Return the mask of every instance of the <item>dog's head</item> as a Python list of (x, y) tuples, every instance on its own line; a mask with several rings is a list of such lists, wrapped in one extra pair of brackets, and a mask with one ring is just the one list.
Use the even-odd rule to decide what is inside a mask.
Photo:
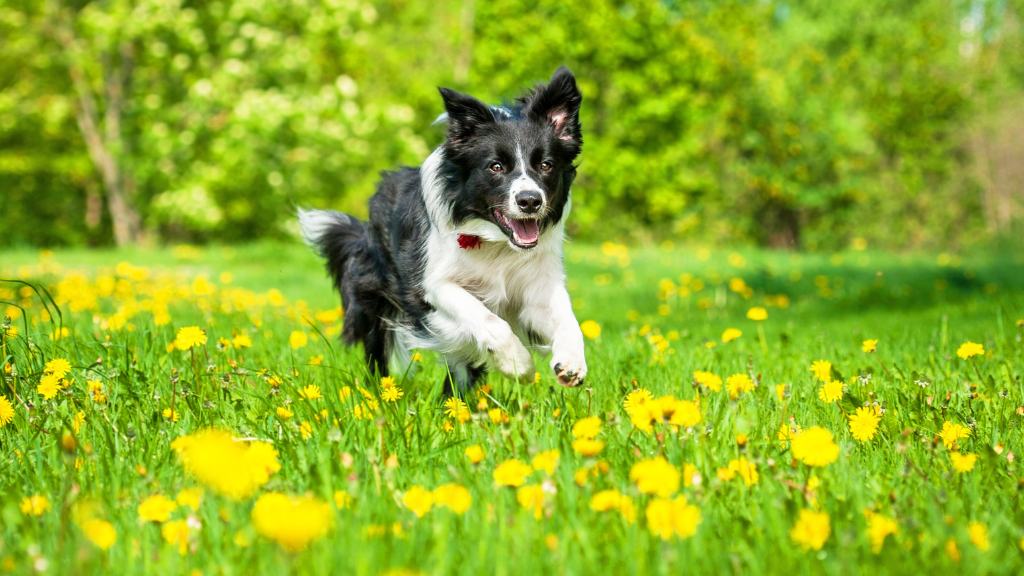
[(578, 116), (582, 98), (573, 75), (568, 69), (560, 67), (546, 85), (539, 86), (509, 106), (491, 107), (468, 95), (444, 88), (440, 89), (447, 113), (448, 131), (444, 146), (446, 193), (454, 225), (491, 223), (517, 249), (530, 249), (537, 245), (544, 231), (560, 221), (569, 197), (569, 190), (576, 173), (574, 162), (582, 147), (581, 129)]

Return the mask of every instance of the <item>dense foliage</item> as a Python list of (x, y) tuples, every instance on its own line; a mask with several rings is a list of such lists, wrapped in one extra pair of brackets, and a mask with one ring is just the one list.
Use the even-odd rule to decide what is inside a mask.
[(565, 62), (578, 74), (585, 96), (583, 118), (586, 142), (574, 206), (574, 234), (592, 237), (654, 236), (823, 248), (865, 242), (895, 246), (954, 246), (1010, 233), (1022, 220), (1020, 144), (1011, 131), (1021, 128), (1020, 86), (1024, 86), (1022, 0), (927, 0), (895, 3), (879, 0), (840, 4), (818, 0), (705, 2), (578, 0), (540, 3), (511, 0), (445, 2), (302, 0), (285, 3), (164, 0), (73, 2), (11, 0), (0, 6), (4, 56), (0, 64), (0, 183), (6, 215), (0, 244), (130, 243), (139, 239), (236, 240), (287, 234), (292, 205), (330, 206), (363, 215), (379, 169), (420, 162), (443, 134), (431, 124), (441, 108), (436, 86), (449, 85), (493, 101), (512, 98)]

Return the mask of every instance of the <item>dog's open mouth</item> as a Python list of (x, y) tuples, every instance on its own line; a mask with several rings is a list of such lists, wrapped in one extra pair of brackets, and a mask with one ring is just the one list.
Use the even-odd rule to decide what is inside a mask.
[(499, 210), (495, 210), (494, 214), (497, 222), (506, 232), (511, 234), (512, 241), (517, 246), (523, 248), (531, 248), (537, 245), (540, 234), (540, 229), (539, 220), (533, 218), (521, 219), (509, 218)]

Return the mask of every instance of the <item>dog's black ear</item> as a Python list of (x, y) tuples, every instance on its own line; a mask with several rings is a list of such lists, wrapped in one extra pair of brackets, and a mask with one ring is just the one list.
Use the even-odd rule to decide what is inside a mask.
[(548, 123), (553, 127), (558, 138), (569, 143), (577, 145), (582, 144), (581, 131), (579, 120), (579, 110), (582, 100), (582, 96), (577, 86), (575, 78), (567, 68), (563, 66), (557, 69), (548, 84), (537, 89), (528, 98), (526, 107), (528, 116)]
[(443, 87), (439, 88), (447, 113), (448, 133), (448, 142), (456, 145), (463, 144), (472, 138), (475, 133), (484, 125), (495, 122), (495, 118), (489, 107), (471, 96)]

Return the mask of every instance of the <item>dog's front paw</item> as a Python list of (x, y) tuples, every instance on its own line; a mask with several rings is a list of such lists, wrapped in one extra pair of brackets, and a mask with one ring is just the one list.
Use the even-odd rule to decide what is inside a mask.
[(569, 387), (575, 387), (583, 384), (587, 373), (587, 368), (584, 354), (582, 349), (566, 352), (556, 350), (553, 355), (551, 363), (551, 367), (560, 383)]
[(516, 379), (530, 377), (535, 373), (531, 354), (515, 335), (509, 335), (501, 345), (495, 347), (491, 350), (495, 365), (500, 372)]

